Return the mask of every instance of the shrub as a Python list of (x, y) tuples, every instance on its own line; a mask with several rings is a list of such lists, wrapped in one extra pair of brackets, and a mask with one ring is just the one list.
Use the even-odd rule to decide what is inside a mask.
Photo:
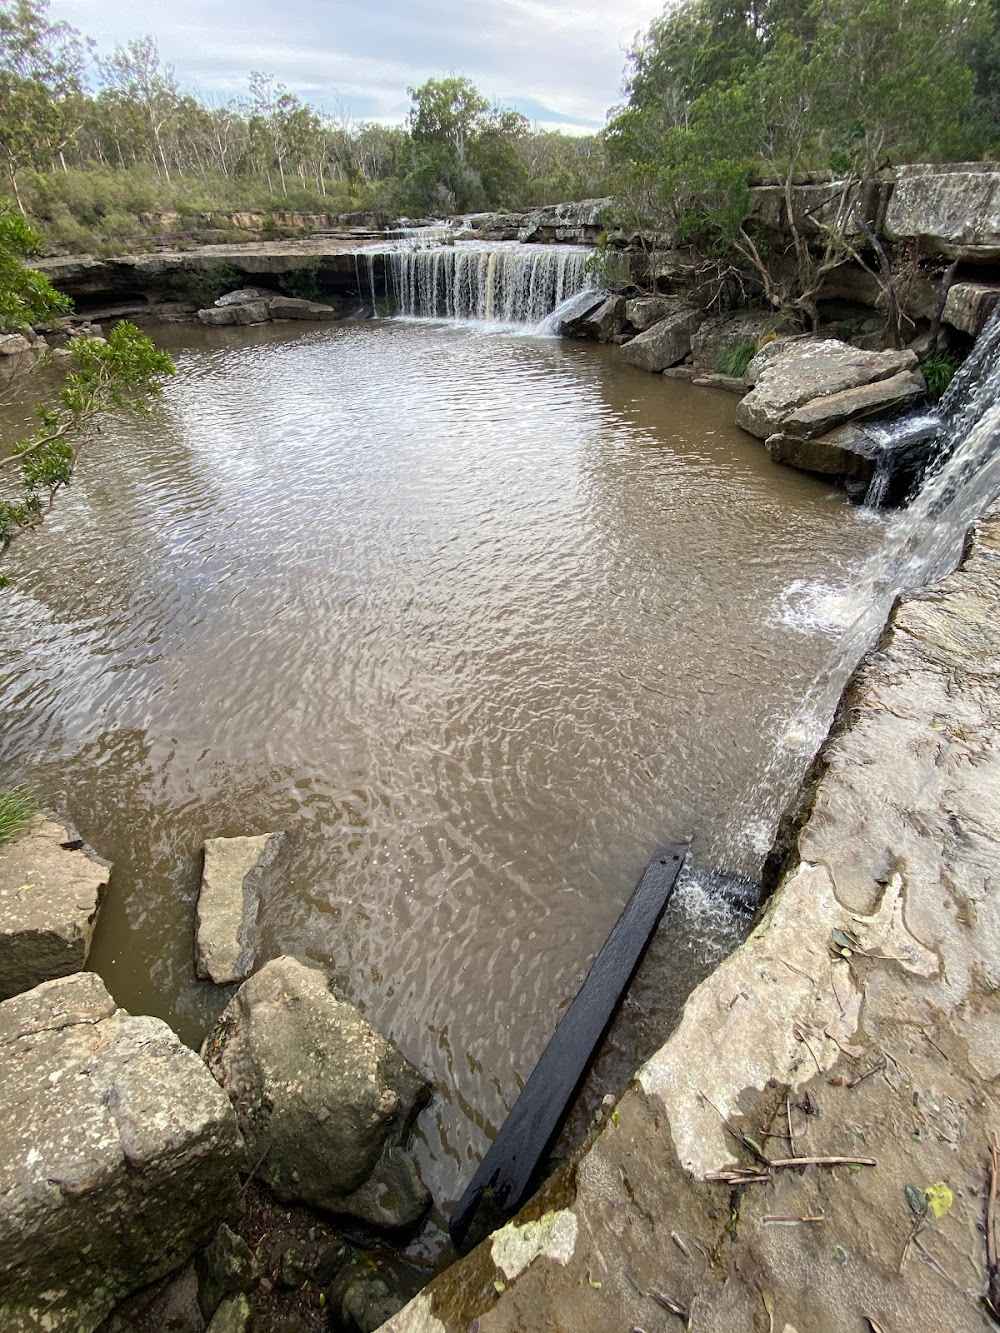
[(724, 349), (715, 362), (714, 369), (717, 373), (735, 377), (742, 377), (758, 349), (757, 341), (751, 339), (745, 339), (734, 343)]
[(921, 367), (927, 385), (930, 398), (932, 402), (937, 402), (943, 396), (950, 384), (959, 366), (959, 358), (949, 354), (944, 354), (928, 358)]
[(0, 792), (0, 845), (9, 842), (25, 829), (30, 822), (36, 810), (36, 800), (26, 787), (18, 787), (4, 792)]

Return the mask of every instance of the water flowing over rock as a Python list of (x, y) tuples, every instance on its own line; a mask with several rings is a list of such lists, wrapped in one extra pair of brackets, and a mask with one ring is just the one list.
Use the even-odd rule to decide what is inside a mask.
[[(896, 403), (909, 401), (923, 380), (912, 378), (918, 364), (914, 352), (869, 352), (832, 339), (805, 339), (773, 342), (760, 351), (747, 368), (747, 379), (755, 386), (737, 408), (737, 424), (760, 439), (782, 432), (793, 413), (802, 408), (802, 420), (788, 433), (814, 437), (855, 416), (871, 415)], [(827, 418), (821, 404), (829, 397), (892, 379), (893, 388), (860, 396), (852, 403), (839, 399), (832, 404)]]
[(158, 1018), (133, 1017), (118, 1009), (95, 973), (83, 973), (52, 981), (0, 1004), (0, 1183), (0, 1327), (7, 1333), (44, 1329), (90, 1333), (123, 1295), (172, 1271), (209, 1238), (236, 1200), (242, 1146), (233, 1109), (200, 1060)]
[(79, 971), (85, 964), (101, 899), (109, 881), (110, 868), (92, 858), (63, 826), (37, 818), (32, 827), (0, 851), (0, 1001), (47, 981)]
[(413, 317), (453, 318), (506, 323), (536, 324), (585, 286), (585, 251), (565, 246), (502, 245), (490, 246), (468, 243), (434, 248), (406, 247), (359, 256), (367, 264), (368, 288), (374, 300), (378, 274), (384, 272), (386, 286), (397, 314)]
[(430, 1202), (416, 1167), (401, 1147), (415, 1117), (430, 1095), (425, 1079), (353, 1007), (330, 994), (323, 970), (287, 956), (269, 962), (239, 989), (205, 1043), (204, 1054), (210, 1069), (232, 1098), (246, 1142), (248, 1164), (260, 1162), (259, 1175), (283, 1201), (298, 1200), (330, 1212), (350, 1215), (377, 1226), (397, 1228), (415, 1224)]
[(283, 843), (283, 834), (273, 833), (259, 836), (211, 839), (205, 842), (203, 872), (196, 917), (196, 964), (198, 975), (221, 985), (244, 980), (253, 968), (261, 876), (274, 861)]

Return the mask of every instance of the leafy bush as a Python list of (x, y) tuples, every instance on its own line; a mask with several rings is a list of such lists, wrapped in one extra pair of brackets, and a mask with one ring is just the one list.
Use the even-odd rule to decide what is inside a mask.
[(742, 377), (758, 349), (757, 342), (752, 339), (745, 339), (735, 343), (724, 349), (715, 362), (714, 369), (717, 373), (735, 377)]
[(958, 358), (949, 354), (943, 354), (926, 359), (921, 368), (927, 385), (930, 398), (932, 402), (937, 402), (943, 396), (950, 384), (960, 364)]
[(0, 846), (12, 840), (28, 826), (36, 810), (36, 801), (32, 794), (23, 786), (0, 793)]

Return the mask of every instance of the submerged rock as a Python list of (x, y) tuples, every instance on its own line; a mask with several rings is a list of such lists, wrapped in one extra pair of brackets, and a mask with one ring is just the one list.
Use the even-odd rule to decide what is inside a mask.
[[(912, 376), (918, 364), (913, 351), (872, 352), (853, 347), (836, 339), (804, 339), (772, 342), (757, 355), (747, 368), (747, 379), (755, 386), (737, 407), (736, 424), (762, 440), (781, 432), (802, 436), (818, 435), (855, 416), (870, 415), (911, 399), (919, 392), (922, 378)], [(824, 412), (822, 400), (892, 379), (892, 387), (859, 395), (852, 400), (840, 398)], [(798, 414), (789, 429), (793, 414)]]
[(27, 832), (0, 850), (0, 1001), (43, 983), (81, 970), (85, 964), (101, 899), (110, 879), (110, 868), (92, 858), (62, 825), (38, 818)]
[(415, 1165), (401, 1147), (416, 1115), (429, 1098), (429, 1086), (416, 1069), (349, 1004), (331, 995), (323, 970), (286, 956), (270, 962), (241, 986), (206, 1041), (203, 1053), (210, 1069), (232, 1098), (246, 1142), (247, 1160), (281, 1200), (305, 1203), (381, 1226), (397, 1228), (415, 1224), (430, 1202)]
[(285, 837), (279, 832), (259, 836), (210, 839), (204, 845), (204, 865), (196, 919), (196, 969), (199, 976), (222, 985), (246, 979), (253, 968), (260, 885), (263, 872), (274, 862)]
[(7, 1333), (44, 1329), (90, 1333), (124, 1295), (171, 1272), (210, 1236), (237, 1200), (241, 1140), (232, 1107), (199, 1060), (162, 1021), (120, 1011), (95, 973), (57, 979), (0, 1004), (0, 1182), (0, 1327)]
[(702, 311), (682, 303), (675, 303), (672, 313), (623, 346), (621, 355), (631, 364), (652, 372), (659, 372), (682, 361), (690, 354), (692, 335), (703, 319)]

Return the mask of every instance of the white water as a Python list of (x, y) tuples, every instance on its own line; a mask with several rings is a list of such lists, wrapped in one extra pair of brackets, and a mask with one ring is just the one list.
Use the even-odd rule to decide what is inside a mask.
[(366, 280), (358, 283), (377, 314), (376, 290), (384, 283), (393, 312), (401, 316), (469, 320), (505, 324), (537, 325), (556, 308), (587, 285), (585, 262), (589, 252), (582, 247), (469, 242), (456, 245), (430, 246), (407, 244), (366, 249), (358, 254), (366, 269)]
[[(806, 621), (821, 606), (842, 632), (834, 654), (777, 740), (774, 751), (748, 793), (746, 807), (735, 812), (729, 828), (714, 846), (715, 864), (726, 865), (743, 855), (760, 856), (770, 850), (781, 811), (774, 808), (773, 793), (786, 788), (775, 776), (793, 762), (811, 759), (827, 735), (835, 709), (849, 675), (876, 640), (898, 595), (941, 579), (958, 564), (969, 527), (1000, 492), (1000, 311), (996, 312), (941, 402), (935, 461), (910, 507), (886, 519), (886, 542), (849, 588), (794, 586)], [(897, 428), (905, 433), (913, 424), (904, 419)], [(786, 602), (781, 619), (791, 614)]]

